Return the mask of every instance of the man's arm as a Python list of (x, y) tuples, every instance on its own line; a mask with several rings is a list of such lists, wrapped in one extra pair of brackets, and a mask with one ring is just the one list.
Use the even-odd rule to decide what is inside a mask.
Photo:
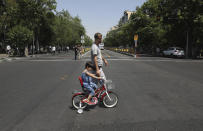
[(106, 67), (108, 64), (108, 62), (103, 56), (102, 54), (102, 59), (104, 62)]
[(99, 76), (100, 76), (100, 73), (97, 60), (97, 56), (95, 55), (94, 54), (94, 59), (93, 59), (95, 64), (96, 70), (96, 75)]

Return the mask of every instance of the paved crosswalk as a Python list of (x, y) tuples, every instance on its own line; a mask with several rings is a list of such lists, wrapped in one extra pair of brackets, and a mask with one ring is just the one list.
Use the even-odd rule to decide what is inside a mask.
[[(55, 55), (47, 54), (38, 55), (27, 57), (12, 57), (8, 58), (0, 59), (0, 63), (7, 62), (11, 62), (22, 61), (27, 62), (25, 61), (36, 62), (43, 62), (66, 61), (86, 61), (90, 60), (90, 51), (83, 54), (81, 59), (77, 60), (74, 59), (74, 54), (75, 53), (71, 52), (67, 54), (59, 54)], [(202, 58), (201, 60), (183, 59), (178, 59), (159, 57), (138, 57), (136, 58), (132, 56), (129, 56), (122, 54), (110, 51), (105, 50), (102, 52), (104, 57), (109, 61), (125, 61), (142, 62), (166, 62), (183, 63), (189, 63), (193, 62), (198, 63), (203, 63), (203, 62)]]

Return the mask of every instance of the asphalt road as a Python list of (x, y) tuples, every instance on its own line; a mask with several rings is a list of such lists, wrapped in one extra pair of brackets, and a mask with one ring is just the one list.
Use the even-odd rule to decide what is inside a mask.
[(72, 109), (71, 102), (72, 91), (81, 89), (79, 82), (77, 78), (81, 73), (84, 67), (85, 61), (90, 59), (90, 53), (85, 54), (81, 60), (74, 61), (73, 51), (68, 54), (58, 55), (43, 55), (32, 58), (15, 60), (13, 61), (0, 63), (0, 131), (86, 131), (102, 131), (104, 130), (115, 131), (202, 131), (203, 129), (203, 83), (202, 79), (203, 73), (203, 60), (192, 60), (176, 59), (153, 57), (142, 57), (136, 58), (104, 50), (103, 54), (108, 60), (110, 66), (104, 67), (107, 78), (112, 80), (116, 87), (114, 90), (119, 96), (119, 102), (116, 108), (106, 108), (98, 106), (85, 111), (83, 114), (78, 114)]

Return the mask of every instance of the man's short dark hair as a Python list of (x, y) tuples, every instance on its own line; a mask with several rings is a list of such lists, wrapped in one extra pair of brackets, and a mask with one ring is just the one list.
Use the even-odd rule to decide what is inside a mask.
[(102, 37), (102, 34), (98, 32), (96, 34), (95, 32), (94, 38), (97, 39), (98, 39), (101, 34)]

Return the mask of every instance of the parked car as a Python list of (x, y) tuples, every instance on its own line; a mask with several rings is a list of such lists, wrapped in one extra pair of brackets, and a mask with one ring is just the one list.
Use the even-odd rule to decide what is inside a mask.
[(185, 55), (185, 54), (183, 49), (179, 47), (169, 47), (168, 49), (163, 51), (163, 55), (165, 56), (178, 57), (184, 57)]

